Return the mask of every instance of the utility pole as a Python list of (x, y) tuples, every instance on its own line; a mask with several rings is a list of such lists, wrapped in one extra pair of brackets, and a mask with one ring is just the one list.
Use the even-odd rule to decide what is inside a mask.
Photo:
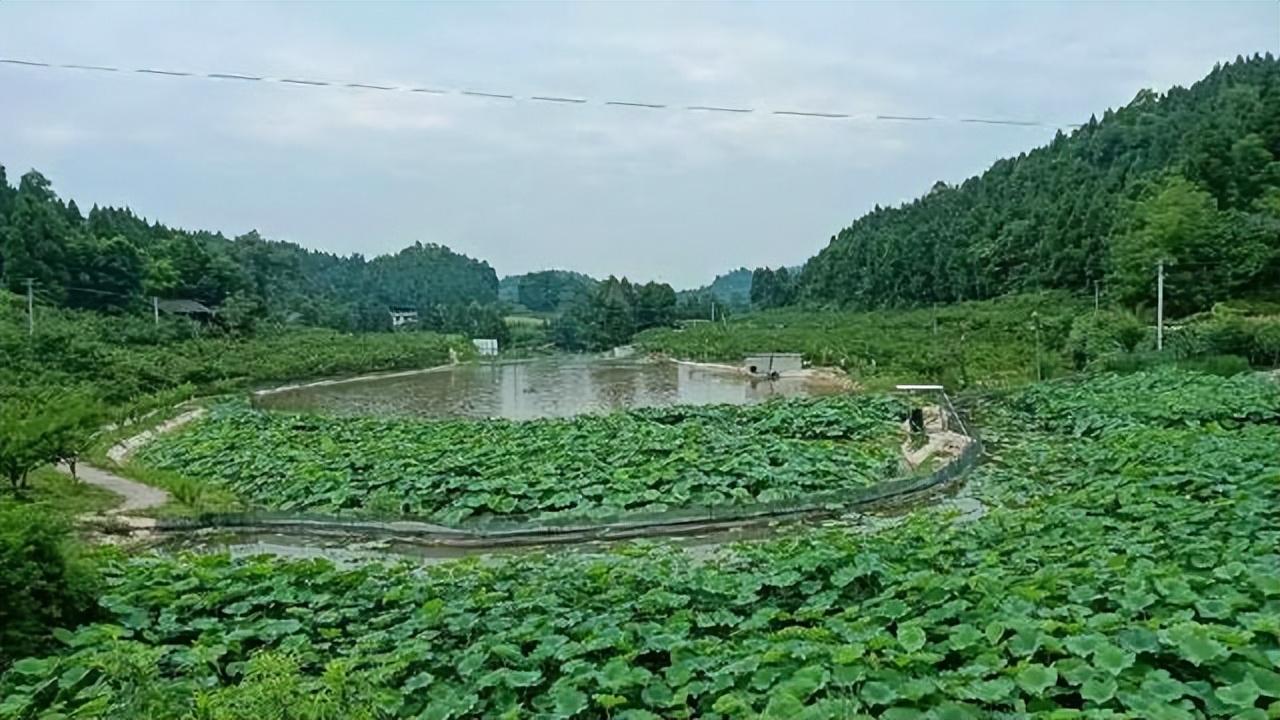
[(714, 323), (715, 319), (715, 304), (714, 300), (711, 300), (710, 305), (711, 314), (710, 317), (711, 322)]
[(158, 302), (158, 297), (154, 296), (152, 298), (154, 324), (158, 326), (159, 321)]
[(34, 278), (27, 277), (25, 281), (27, 289), (28, 328), (29, 337), (33, 335), (34, 331), (33, 296), (33, 288)]
[(1036, 376), (1037, 381), (1043, 381), (1043, 365), (1041, 359), (1041, 326), (1038, 312), (1034, 311), (1031, 316), (1033, 321), (1035, 334), (1035, 354)]
[(1094, 309), (1095, 315), (1099, 308), (1100, 292), (1099, 283), (1098, 279), (1093, 281), (1095, 292), (1095, 305)]
[(1164, 281), (1163, 258), (1158, 263), (1157, 292), (1157, 350), (1162, 352), (1163, 344), (1164, 292)]

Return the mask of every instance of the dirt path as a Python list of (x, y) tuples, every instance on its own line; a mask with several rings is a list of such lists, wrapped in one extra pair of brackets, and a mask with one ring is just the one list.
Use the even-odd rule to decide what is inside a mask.
[[(150, 528), (156, 525), (154, 519), (129, 516), (132, 513), (161, 506), (170, 501), (170, 495), (167, 491), (123, 477), (115, 473), (80, 461), (77, 465), (76, 477), (82, 482), (101, 488), (121, 497), (122, 503), (100, 515), (91, 514), (82, 516), (81, 520), (92, 523), (109, 518), (116, 523), (122, 523), (132, 528)], [(205, 408), (194, 408), (166, 421), (155, 427), (120, 441), (107, 451), (108, 458), (117, 463), (123, 462), (134, 452), (160, 434), (172, 431), (205, 415)], [(56, 468), (61, 472), (71, 475), (70, 467), (60, 463)]]
[[(90, 465), (79, 463), (77, 467), (77, 476), (80, 481), (106, 490), (121, 497), (123, 502), (107, 512), (108, 515), (119, 515), (160, 506), (166, 503), (170, 498), (169, 494), (164, 490), (140, 483)], [(64, 465), (59, 465), (57, 469), (70, 475), (70, 470)]]
[(173, 431), (203, 416), (206, 411), (204, 407), (197, 407), (176, 416), (162, 423), (154, 428), (122, 440), (110, 448), (107, 452), (108, 458), (116, 463), (122, 463), (135, 451), (152, 440), (158, 435)]

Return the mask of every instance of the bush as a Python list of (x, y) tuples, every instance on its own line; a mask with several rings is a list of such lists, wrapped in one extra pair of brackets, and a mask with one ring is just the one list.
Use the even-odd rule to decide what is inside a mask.
[(1226, 377), (1250, 371), (1250, 363), (1246, 358), (1238, 355), (1218, 354), (1196, 357), (1178, 361), (1177, 366), (1182, 369), (1198, 371), (1208, 374)]
[(1175, 367), (1226, 377), (1249, 371), (1250, 367), (1248, 360), (1242, 356), (1227, 354), (1201, 355), (1190, 357), (1179, 357), (1170, 351), (1160, 352), (1147, 352), (1119, 354), (1104, 357), (1093, 364), (1092, 368), (1103, 372), (1126, 373), (1140, 372), (1165, 367)]
[(6, 667), (15, 660), (47, 651), (52, 641), (52, 631), (59, 627), (73, 628), (95, 616), (98, 576), (92, 564), (77, 554), (70, 540), (68, 526), (59, 518), (26, 506), (0, 506), (0, 649), (0, 668)]
[(1133, 353), (1148, 335), (1148, 331), (1138, 319), (1131, 314), (1117, 311), (1103, 310), (1078, 316), (1072, 323), (1067, 343), (1067, 349), (1076, 367), (1080, 369), (1102, 357), (1119, 353)]
[(1180, 359), (1212, 355), (1236, 355), (1244, 358), (1254, 366), (1271, 366), (1280, 365), (1280, 317), (1273, 316), (1259, 317), (1247, 317), (1229, 313), (1219, 313), (1188, 324), (1168, 334), (1168, 345)]

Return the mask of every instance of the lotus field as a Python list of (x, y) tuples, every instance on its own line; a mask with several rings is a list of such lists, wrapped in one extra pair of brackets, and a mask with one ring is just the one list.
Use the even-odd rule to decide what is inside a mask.
[[(141, 557), (114, 564), (103, 623), (64, 633), (64, 654), (20, 661), (0, 685), (1, 717), (254, 717), (254, 708), (287, 708), (297, 718), (936, 718), (1234, 718), (1263, 720), (1280, 712), (1280, 390), (1263, 380), (1162, 373), (1045, 384), (988, 403), (980, 412), (990, 456), (967, 481), (987, 513), (964, 523), (942, 509), (917, 511), (904, 523), (870, 534), (840, 529), (801, 531), (769, 541), (738, 545), (702, 560), (666, 546), (630, 545), (603, 555), (564, 554), (453, 563), (432, 567), (376, 564), (342, 569), (324, 561), (236, 560), (223, 556)], [(1191, 407), (1167, 401), (1173, 389), (1198, 399)], [(1088, 432), (1063, 421), (1086, 412)], [(222, 429), (218, 419), (183, 443)]]
[(223, 486), (256, 507), (295, 512), (387, 514), (425, 518), (449, 524), (495, 518), (603, 518), (629, 513), (656, 513), (687, 507), (717, 507), (800, 499), (809, 495), (865, 488), (898, 474), (901, 433), (898, 423), (907, 410), (901, 399), (887, 396), (846, 396), (807, 400), (780, 400), (753, 406), (720, 406), (641, 409), (610, 415), (534, 421), (433, 421), (276, 414), (233, 403), (215, 408), (210, 417), (184, 432), (162, 438), (143, 451), (142, 462)]

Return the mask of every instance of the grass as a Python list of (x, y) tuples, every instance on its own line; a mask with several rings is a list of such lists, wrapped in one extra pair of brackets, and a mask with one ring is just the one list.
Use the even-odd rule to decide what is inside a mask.
[(940, 382), (950, 387), (1004, 387), (1068, 373), (1071, 369), (1063, 348), (1074, 318), (1086, 305), (1066, 293), (1054, 292), (927, 308), (882, 310), (863, 312), (791, 308), (753, 313), (733, 318), (727, 323), (700, 323), (677, 329), (655, 329), (638, 334), (633, 344), (645, 350), (691, 360), (737, 362), (751, 352), (800, 352), (812, 365), (841, 367), (866, 388), (882, 389), (901, 382)]
[(16, 494), (9, 487), (0, 492), (0, 506), (23, 506), (69, 516), (104, 512), (116, 506), (120, 500), (115, 494), (75, 479), (51, 467), (43, 467), (32, 472), (28, 479), (29, 486)]
[(192, 517), (207, 513), (239, 512), (245, 509), (244, 504), (229, 490), (208, 482), (193, 480), (175, 472), (152, 467), (140, 462), (131, 460), (118, 469), (119, 474), (135, 481), (165, 490), (170, 494), (172, 500), (164, 505), (143, 511), (138, 514), (158, 518), (177, 518)]

